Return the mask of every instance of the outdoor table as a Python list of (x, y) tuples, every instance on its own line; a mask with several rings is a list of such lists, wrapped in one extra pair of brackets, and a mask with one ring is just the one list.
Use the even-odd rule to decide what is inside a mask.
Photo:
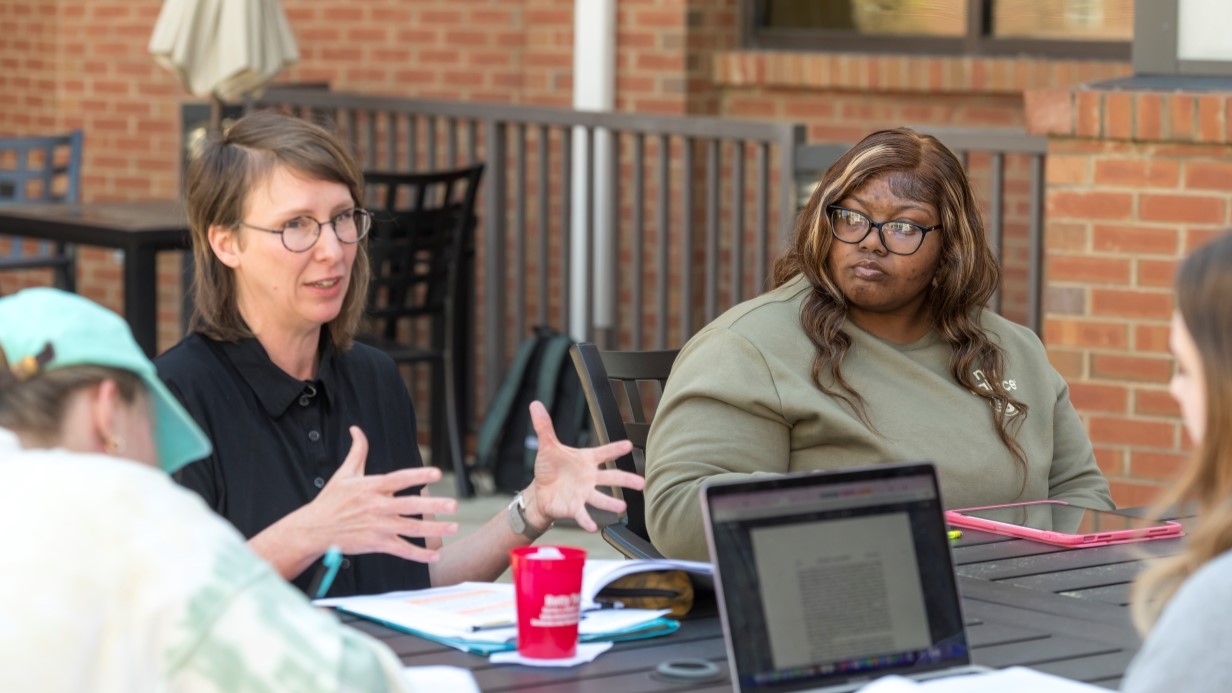
[[(1178, 552), (1182, 539), (1072, 549), (973, 530), (963, 530), (963, 537), (955, 543), (954, 555), (973, 661), (996, 668), (1018, 665), (1114, 689), (1141, 643), (1126, 609), (1130, 582), (1147, 559)], [(657, 664), (667, 659), (700, 658), (715, 662), (727, 674), (726, 654), (719, 620), (711, 603), (684, 621), (680, 630), (667, 637), (617, 644), (593, 662), (569, 669), (543, 669), (511, 665), (490, 665), (486, 658), (464, 653), (372, 622), (342, 615), (349, 624), (386, 642), (406, 665), (448, 665), (468, 668), (483, 691), (602, 691), (623, 692), (680, 690), (699, 691), (731, 691), (729, 679), (694, 688), (660, 681), (650, 676)]]
[[(157, 304), (156, 253), (167, 250), (185, 250), (191, 246), (183, 204), (176, 199), (123, 202), (97, 202), (73, 204), (26, 204), (0, 207), (0, 233), (37, 239), (111, 248), (123, 251), (124, 313), (138, 343), (149, 357), (156, 355)], [(191, 264), (185, 261), (185, 272), (191, 272)], [(186, 274), (184, 283), (187, 287), (190, 279)]]
[(1016, 664), (1110, 688), (1118, 688), (1125, 670), (1141, 643), (1127, 610), (1130, 583), (1142, 568), (1144, 556), (1161, 556), (1179, 551), (1181, 538), (1138, 543), (1071, 549), (963, 529), (963, 545), (953, 551), (975, 662), (997, 667)]

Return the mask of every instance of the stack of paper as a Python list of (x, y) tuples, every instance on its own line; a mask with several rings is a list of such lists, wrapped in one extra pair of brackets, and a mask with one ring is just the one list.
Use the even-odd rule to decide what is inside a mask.
[[(329, 606), (468, 652), (484, 655), (516, 648), (516, 611), (513, 584), (468, 582), (454, 586), (365, 596), (316, 600), (317, 605)], [(581, 598), (583, 614), (579, 626), (579, 641), (586, 642), (630, 640), (669, 634), (679, 628), (678, 622), (664, 617), (669, 611), (598, 607), (596, 596), (606, 585), (628, 574), (661, 570), (686, 570), (708, 581), (714, 573), (710, 563), (664, 559), (642, 560), (588, 560), (584, 568)]]
[[(389, 593), (381, 595), (317, 600), (318, 605), (329, 606), (471, 653), (484, 655), (514, 649), (516, 644), (516, 615), (514, 591), (512, 584), (467, 582), (448, 587)], [(625, 609), (584, 610), (579, 626), (580, 642), (630, 640), (668, 634), (680, 628), (678, 622), (663, 617), (668, 611)]]

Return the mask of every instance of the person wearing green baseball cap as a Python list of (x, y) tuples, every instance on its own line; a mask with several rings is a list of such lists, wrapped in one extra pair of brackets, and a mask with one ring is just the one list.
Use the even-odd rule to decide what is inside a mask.
[(397, 658), (384, 645), (315, 608), (247, 547), (243, 537), (167, 474), (211, 451), (208, 439), (169, 392), (119, 316), (77, 295), (38, 287), (0, 298), (0, 519), (7, 554), (14, 562), (0, 573), (0, 690), (281, 690), (293, 680), (295, 690), (402, 690), (408, 686)]
[[(160, 466), (168, 474), (211, 452), (210, 442), (159, 378), (154, 366), (136, 345), (124, 321), (119, 316), (77, 296), (52, 289), (30, 289), (0, 301), (0, 345), (9, 356), (12, 369), (9, 374), (19, 382), (31, 381), (38, 375), (73, 367), (84, 376), (64, 379), (59, 389), (80, 390), (71, 384), (97, 382), (88, 402), (64, 412), (86, 417), (84, 426), (69, 426), (64, 433), (85, 447), (82, 451), (98, 451)], [(45, 409), (24, 408), (7, 415), (30, 439), (43, 440), (57, 436), (66, 421)], [(135, 396), (138, 389), (145, 391), (150, 417), (143, 417)], [(54, 394), (45, 391), (40, 397), (54, 399)], [(57, 374), (48, 380), (62, 380)]]

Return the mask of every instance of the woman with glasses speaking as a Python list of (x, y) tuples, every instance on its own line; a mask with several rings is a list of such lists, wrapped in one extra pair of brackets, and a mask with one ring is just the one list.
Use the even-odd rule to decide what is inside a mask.
[(1041, 499), (1062, 499), (1097, 508), (1112, 507), (1108, 485), (1098, 469), (1088, 437), (1068, 398), (1068, 386), (1052, 367), (1036, 334), (984, 308), (999, 285), (1000, 270), (986, 242), (983, 224), (962, 165), (937, 139), (903, 128), (873, 133), (845, 153), (824, 175), (798, 219), (791, 247), (775, 264), (774, 289), (725, 313), (692, 338), (676, 359), (649, 436), (646, 462), (648, 527), (654, 545), (671, 557), (706, 558), (697, 491), (702, 481), (765, 472), (787, 472), (920, 459), (936, 462), (947, 506), (962, 507)]
[(540, 439), (533, 482), (508, 509), (468, 536), (443, 546), (440, 538), (457, 531), (456, 523), (435, 521), (434, 514), (454, 512), (455, 500), (427, 497), (422, 487), (440, 478), (440, 471), (421, 465), (411, 401), (395, 365), (388, 355), (352, 340), (364, 309), (370, 273), (364, 240), (372, 221), (362, 208), (363, 184), (359, 168), (335, 136), (309, 121), (263, 111), (242, 118), (226, 132), (211, 134), (188, 168), (186, 205), (192, 234), (196, 276), (191, 334), (156, 360), (160, 375), (212, 440), (214, 453), (183, 468), (175, 477), (240, 530), (253, 550), (305, 591), (324, 555), (335, 545), (344, 554), (331, 596), (366, 594), (496, 578), (507, 566), (509, 549), (532, 542), (559, 518), (570, 518), (594, 532), (586, 505), (619, 512), (625, 504), (595, 489), (612, 484), (641, 488), (640, 477), (598, 467), (629, 450), (627, 441), (583, 451), (559, 445), (544, 407), (532, 405), (532, 420)]

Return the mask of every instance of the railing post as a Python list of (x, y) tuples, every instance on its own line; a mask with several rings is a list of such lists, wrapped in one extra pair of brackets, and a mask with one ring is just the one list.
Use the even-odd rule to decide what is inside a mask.
[(693, 247), (694, 230), (693, 226), (694, 208), (692, 165), (693, 159), (693, 138), (686, 136), (682, 142), (681, 186), (680, 190), (682, 214), (682, 220), (679, 237), (681, 242), (680, 265), (680, 296), (678, 341), (683, 345), (693, 334)]
[[(707, 323), (715, 319), (718, 313), (719, 258), (719, 175), (721, 142), (717, 139), (712, 139), (707, 142), (705, 184), (705, 211), (704, 316)], [(733, 246), (732, 253), (738, 252)]]
[[(989, 242), (990, 248), (999, 265), (1004, 269), (1006, 262), (1004, 254), (1004, 226), (1005, 220), (1003, 198), (1005, 194), (1004, 185), (1004, 175), (1005, 157), (1002, 152), (992, 152), (990, 159), (989, 210), (986, 226), (989, 232)], [(990, 300), (993, 310), (999, 314), (1003, 313), (1003, 290), (1004, 276), (1002, 276), (1002, 285), (999, 284)]]
[(779, 177), (778, 200), (779, 214), (776, 235), (776, 246), (771, 261), (784, 251), (786, 247), (796, 214), (795, 185), (796, 149), (806, 141), (806, 127), (801, 124), (784, 125), (784, 132), (778, 143)]
[(505, 209), (506, 191), (505, 130), (503, 124), (493, 118), (485, 121), (486, 138), (487, 180), (484, 187), (485, 289), (484, 305), (486, 349), (485, 354), (484, 402), (492, 401), (498, 384), (503, 378), (505, 346), (505, 272), (504, 261), (506, 256)]
[(1033, 154), (1031, 158), (1030, 179), (1028, 242), (1029, 261), (1028, 268), (1028, 326), (1043, 340), (1042, 304), (1043, 300), (1043, 256), (1044, 188), (1045, 183), (1044, 168), (1045, 154)]

